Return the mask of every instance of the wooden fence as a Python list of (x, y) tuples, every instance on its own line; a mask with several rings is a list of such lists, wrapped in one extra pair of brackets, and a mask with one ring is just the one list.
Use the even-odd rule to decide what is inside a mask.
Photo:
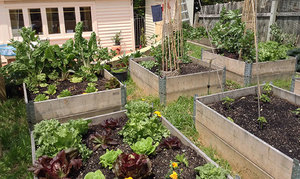
[[(300, 0), (258, 0), (258, 13), (257, 17), (258, 21), (258, 38), (262, 41), (266, 41), (268, 36), (269, 27), (274, 21), (282, 28), (284, 32), (296, 34), (299, 38), (300, 34)], [(205, 6), (203, 6), (203, 13), (199, 12), (195, 15), (195, 26), (204, 26), (203, 17), (210, 30), (218, 20), (219, 21), (221, 11), (224, 6), (228, 10), (240, 9), (241, 13), (243, 6), (243, 1), (239, 2), (236, 2), (220, 4)], [(300, 41), (298, 37), (298, 45), (300, 45)]]

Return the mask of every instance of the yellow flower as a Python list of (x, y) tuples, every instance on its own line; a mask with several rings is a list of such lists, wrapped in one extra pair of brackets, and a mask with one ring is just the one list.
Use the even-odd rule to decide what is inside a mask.
[(131, 177), (127, 177), (129, 178), (124, 178), (127, 179), (134, 179)]
[(162, 116), (160, 112), (159, 111), (155, 111), (154, 114), (155, 114), (159, 117), (161, 117)]
[(84, 92), (84, 93), (81, 94), (88, 94)]
[(178, 177), (177, 173), (174, 171), (173, 172), (170, 176), (171, 179), (177, 179)]
[(145, 101), (144, 97), (143, 99), (142, 97), (142, 101)]
[(173, 162), (172, 165), (173, 168), (177, 168), (178, 166), (179, 165), (175, 162)]

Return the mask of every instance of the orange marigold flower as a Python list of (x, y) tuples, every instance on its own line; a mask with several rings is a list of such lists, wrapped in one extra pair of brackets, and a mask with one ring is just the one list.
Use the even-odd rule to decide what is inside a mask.
[(177, 168), (178, 166), (179, 165), (175, 162), (173, 162), (172, 165), (173, 168)]

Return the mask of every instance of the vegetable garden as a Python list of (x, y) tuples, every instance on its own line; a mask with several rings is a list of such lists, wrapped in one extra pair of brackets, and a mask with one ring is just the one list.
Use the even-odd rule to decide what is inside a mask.
[[(300, 177), (300, 120), (299, 84), (296, 73), (300, 56), (295, 36), (284, 32), (275, 24), (271, 26), (271, 41), (257, 42), (257, 33), (246, 27), (239, 11), (222, 9), (219, 22), (210, 30), (203, 26), (193, 27), (181, 21), (181, 14), (177, 12), (172, 20), (170, 9), (166, 8), (163, 18), (164, 25), (162, 30), (161, 43), (152, 44), (146, 54), (139, 51), (126, 55), (120, 55), (117, 62), (109, 61), (118, 54), (114, 51), (100, 46), (100, 40), (93, 31), (89, 40), (82, 37), (82, 22), (77, 24), (74, 38), (66, 41), (63, 45), (50, 45), (49, 41), (43, 41), (29, 28), (22, 28), (21, 33), (22, 41), (11, 40), (11, 44), (16, 50), (16, 61), (0, 68), (0, 73), (4, 78), (8, 87), (24, 95), (25, 106), (23, 100), (10, 99), (0, 103), (1, 117), (0, 141), (3, 145), (3, 158), (0, 152), (0, 178), (29, 178), (33, 177), (50, 179), (71, 178), (98, 179), (113, 178), (138, 179), (162, 178), (175, 179), (185, 178), (187, 179), (232, 178), (235, 174), (245, 178), (285, 178), (296, 179)], [(12, 169), (16, 164), (11, 160), (20, 160), (25, 162), (20, 167), (20, 174)], [(116, 46), (120, 44), (122, 34), (120, 30), (113, 38)], [(12, 138), (24, 151), (10, 143), (7, 139), (13, 132)], [(14, 152), (25, 159), (12, 158)], [(9, 98), (16, 95), (7, 93)], [(33, 157), (30, 165), (30, 152)]]

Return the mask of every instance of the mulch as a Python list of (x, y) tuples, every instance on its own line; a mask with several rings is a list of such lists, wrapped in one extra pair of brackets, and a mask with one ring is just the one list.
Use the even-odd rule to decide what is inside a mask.
[(268, 123), (264, 124), (262, 129), (259, 128), (259, 124), (257, 121), (258, 117), (257, 96), (255, 95), (250, 95), (236, 99), (234, 103), (231, 105), (231, 109), (228, 109), (220, 102), (208, 105), (213, 109), (219, 113), (226, 117), (231, 117), (235, 123), (256, 136), (282, 152), (292, 158), (300, 159), (300, 118), (291, 112), (299, 108), (299, 107), (292, 104), (285, 100), (275, 96), (270, 96), (271, 102), (269, 103), (265, 103), (261, 102), (261, 116), (265, 117)]

